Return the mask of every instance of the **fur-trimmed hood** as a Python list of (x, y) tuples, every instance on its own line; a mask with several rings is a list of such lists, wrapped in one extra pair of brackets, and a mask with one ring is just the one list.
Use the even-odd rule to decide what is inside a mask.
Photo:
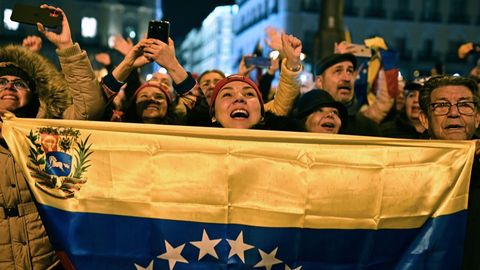
[(72, 102), (68, 90), (67, 84), (62, 73), (57, 70), (56, 66), (45, 57), (40, 55), (41, 54), (34, 53), (23, 47), (18, 45), (8, 45), (6, 46), (0, 47), (0, 62), (11, 62), (26, 72), (34, 81), (36, 94), (40, 100), (40, 108), (36, 118), (62, 118), (62, 114), (65, 110)]

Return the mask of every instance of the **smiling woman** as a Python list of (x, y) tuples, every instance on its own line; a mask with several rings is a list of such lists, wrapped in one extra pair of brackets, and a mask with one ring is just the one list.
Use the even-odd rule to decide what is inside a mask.
[(172, 101), (169, 91), (162, 85), (149, 83), (145, 83), (136, 90), (133, 97), (134, 103), (130, 105), (126, 112), (125, 119), (128, 122), (158, 124), (177, 124), (177, 120), (175, 112), (175, 101)]
[(241, 128), (248, 129), (260, 123), (264, 115), (264, 106), (260, 91), (255, 83), (246, 77), (238, 75), (233, 75), (220, 80), (217, 84), (212, 95), (210, 104), (210, 114), (214, 122), (218, 121), (221, 126), (228, 128)]

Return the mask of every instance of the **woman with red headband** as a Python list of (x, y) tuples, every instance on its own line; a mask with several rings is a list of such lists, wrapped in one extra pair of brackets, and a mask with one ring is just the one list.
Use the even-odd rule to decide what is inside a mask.
[[(220, 80), (216, 85), (210, 100), (210, 113), (213, 125), (228, 128), (241, 128), (245, 129), (254, 128), (269, 129), (292, 130), (297, 130), (297, 128), (289, 125), (285, 118), (281, 119), (284, 115), (279, 115), (271, 108), (276, 104), (272, 103), (264, 104), (262, 97), (257, 85), (253, 81), (246, 77), (239, 75), (233, 75)], [(282, 43), (284, 52), (286, 57), (282, 63), (282, 70), (279, 85), (279, 90), (287, 86), (299, 88), (294, 91), (299, 93), (300, 87), (300, 83), (289, 83), (297, 77), (302, 68), (300, 57), (302, 46), (301, 41), (294, 36), (282, 34)], [(290, 104), (281, 104), (290, 109), (293, 105), (293, 99)], [(277, 95), (281, 95), (280, 91)], [(284, 75), (288, 73), (289, 76)]]

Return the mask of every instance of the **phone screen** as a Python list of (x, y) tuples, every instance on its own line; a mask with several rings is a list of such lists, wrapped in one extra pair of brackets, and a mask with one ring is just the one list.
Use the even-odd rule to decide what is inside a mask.
[(264, 68), (269, 68), (271, 65), (271, 59), (267, 57), (260, 57), (248, 56), (246, 57), (245, 58), (245, 64), (247, 67), (254, 66)]
[(169, 33), (170, 23), (167, 21), (157, 21), (153, 20), (149, 22), (148, 32), (147, 37), (157, 39), (167, 44), (168, 44)]
[(42, 8), (35, 6), (20, 4), (16, 4), (13, 9), (12, 14), (10, 19), (17, 22), (34, 25), (38, 22), (42, 23), (46, 27), (53, 28), (57, 28), (61, 23), (62, 19), (61, 15), (55, 14), (51, 14), (50, 10)]

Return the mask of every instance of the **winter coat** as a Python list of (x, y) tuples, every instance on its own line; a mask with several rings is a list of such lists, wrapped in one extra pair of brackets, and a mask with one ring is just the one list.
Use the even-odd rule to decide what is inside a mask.
[(40, 54), (34, 53), (21, 46), (15, 45), (8, 45), (4, 47), (0, 47), (0, 62), (12, 62), (25, 71), (31, 76), (35, 83), (36, 92), (40, 100), (40, 108), (36, 118), (57, 118), (83, 120), (97, 120), (101, 118), (106, 106), (106, 100), (101, 90), (90, 63), (86, 52), (81, 50), (78, 44), (74, 44), (72, 47), (56, 51), (59, 58), (63, 73), (59, 72), (56, 68), (54, 64)]
[[(37, 118), (57, 118), (86, 120), (91, 119), (98, 119), (102, 116), (106, 102), (96, 79), (85, 51), (81, 51), (79, 45), (75, 44), (71, 47), (57, 51), (63, 72), (59, 72), (54, 65), (41, 55), (29, 51), (21, 46), (11, 45), (0, 48), (0, 62), (11, 62), (28, 73), (35, 83), (35, 93), (40, 101)], [(0, 269), (50, 269), (59, 267), (59, 261), (52, 248), (28, 188), (25, 178), (19, 165), (14, 160), (4, 141), (0, 138)], [(39, 103), (31, 102), (25, 107)]]
[(48, 238), (41, 220), (33, 201), (24, 176), (20, 167), (14, 160), (3, 141), (3, 146), (0, 140), (0, 165), (1, 163), (0, 175), (0, 269), (13, 269), (17, 270), (32, 269), (36, 269), (40, 270), (54, 268), (59, 262)]

